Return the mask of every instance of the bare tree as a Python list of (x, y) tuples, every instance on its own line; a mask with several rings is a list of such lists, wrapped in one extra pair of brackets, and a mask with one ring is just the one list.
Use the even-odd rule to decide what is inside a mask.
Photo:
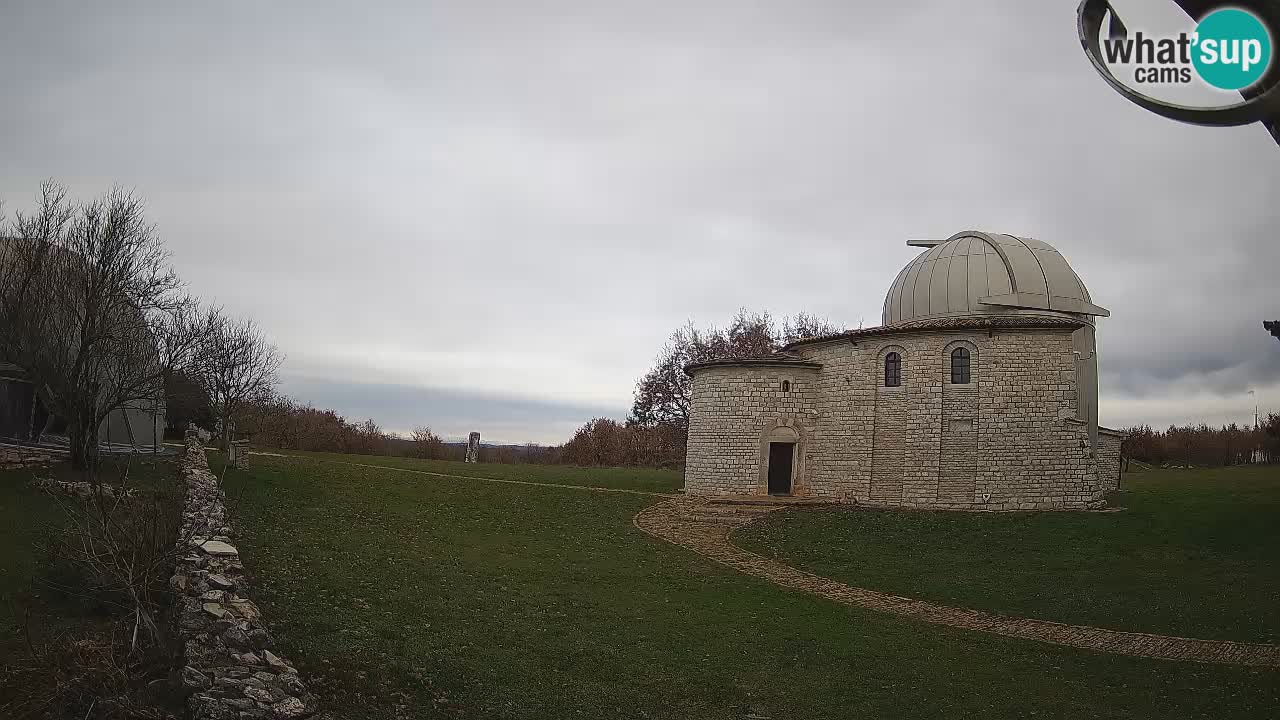
[(182, 371), (175, 371), (168, 380), (165, 388), (166, 420), (168, 427), (181, 431), (193, 424), (208, 429), (215, 428), (216, 422), (212, 399), (204, 386), (195, 378)]
[(63, 187), (51, 181), (42, 184), (38, 208), (30, 214), (20, 214), (0, 231), (5, 238), (0, 248), (0, 356), (24, 368), (49, 410), (67, 421), (73, 464), (93, 476), (97, 466), (99, 426), (109, 413), (122, 408), (159, 409), (166, 377), (193, 361), (203, 327), (195, 319), (196, 303), (182, 293), (182, 285), (168, 263), (168, 252), (145, 217), (143, 200), (119, 187), (88, 203), (72, 203)]
[(197, 375), (211, 399), (220, 424), (220, 445), (225, 449), (230, 439), (231, 426), (235, 419), (248, 405), (269, 402), (274, 396), (278, 370), (284, 358), (252, 319), (229, 319), (215, 309), (209, 313), (207, 323), (208, 329), (199, 357)]
[(660, 352), (653, 367), (638, 381), (629, 423), (645, 426), (672, 426), (683, 432), (687, 430), (692, 383), (683, 370), (689, 364), (721, 359), (769, 356), (787, 343), (802, 339), (838, 333), (841, 329), (827, 321), (805, 313), (784, 319), (780, 332), (769, 312), (751, 313), (741, 308), (727, 328), (700, 330), (691, 323), (673, 333)]
[[(134, 622), (130, 644), (136, 650), (140, 631), (153, 643), (161, 642), (163, 631), (158, 619), (163, 579), (175, 556), (187, 543), (177, 543), (183, 494), (171, 488), (166, 492), (143, 492), (130, 487), (127, 471), (116, 486), (95, 484), (89, 497), (64, 499), (55, 495), (62, 508), (63, 525), (52, 536), (53, 550), (75, 563), (87, 574), (88, 589), (103, 597), (120, 596), (120, 602), (112, 601), (133, 614)], [(76, 588), (62, 587), (72, 592)]]
[(826, 318), (803, 312), (800, 312), (793, 316), (784, 318), (783, 322), (782, 331), (778, 339), (780, 345), (784, 345), (802, 340), (840, 333), (844, 330), (831, 322)]

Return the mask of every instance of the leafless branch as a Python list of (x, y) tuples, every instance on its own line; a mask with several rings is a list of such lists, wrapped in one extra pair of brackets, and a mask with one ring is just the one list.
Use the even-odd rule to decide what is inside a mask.
[(278, 379), (277, 374), (284, 357), (252, 319), (229, 319), (216, 310), (209, 313), (202, 325), (203, 342), (193, 376), (200, 382), (213, 402), (222, 428), (221, 443), (224, 450), (230, 437), (230, 428), (235, 418), (248, 404), (266, 402), (272, 398)]
[(200, 330), (194, 301), (181, 292), (183, 286), (169, 264), (169, 253), (146, 218), (142, 199), (118, 187), (87, 203), (71, 202), (65, 188), (51, 181), (43, 183), (35, 211), (16, 214), (14, 221), (0, 228), (0, 328), (0, 356), (24, 368), (50, 410), (67, 421), (74, 463), (92, 476), (97, 464), (98, 425), (111, 411), (126, 407), (154, 407), (161, 401), (165, 377), (194, 359)]

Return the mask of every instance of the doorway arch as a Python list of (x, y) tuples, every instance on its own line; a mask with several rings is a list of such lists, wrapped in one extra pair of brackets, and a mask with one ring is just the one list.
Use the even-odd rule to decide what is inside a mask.
[(761, 494), (778, 495), (796, 495), (803, 475), (802, 469), (804, 450), (803, 436), (800, 428), (796, 427), (794, 420), (783, 419), (768, 423), (761, 436), (759, 489)]

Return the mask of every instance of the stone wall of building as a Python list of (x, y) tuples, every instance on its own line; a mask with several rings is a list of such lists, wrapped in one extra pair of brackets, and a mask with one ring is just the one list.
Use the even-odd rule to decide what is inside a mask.
[[(788, 406), (774, 405), (761, 394), (781, 377), (778, 370), (728, 366), (702, 369), (695, 373), (686, 482), (686, 491), (696, 494), (763, 494), (760, 428), (780, 418), (795, 416), (806, 431), (805, 455), (793, 494), (874, 505), (988, 510), (1082, 508), (1099, 505), (1108, 486), (1100, 479), (1099, 462), (1088, 454), (1086, 426), (1073, 421), (1077, 412), (1076, 370), (1071, 328), (979, 331), (914, 330), (800, 346), (793, 351), (822, 367), (805, 378), (803, 396)], [(951, 384), (950, 352), (961, 345), (971, 352), (971, 383)], [(891, 351), (902, 356), (902, 386), (884, 387), (884, 356)]]
[(1096, 465), (1087, 448), (1087, 427), (1068, 421), (1076, 417), (1078, 408), (1076, 365), (1071, 333), (1048, 331), (997, 333), (988, 341), (987, 363), (983, 381), (979, 385), (979, 407), (981, 459), (977, 474), (975, 505), (1004, 509), (1051, 509), (1091, 507), (1103, 501), (1103, 492), (1097, 480)]
[[(961, 504), (972, 503), (976, 495), (977, 470), (980, 461), (979, 436), (980, 383), (983, 376), (983, 354), (975, 343), (965, 340), (953, 340), (943, 347), (942, 394), (942, 415), (940, 425), (939, 460), (936, 500), (944, 504)], [(970, 351), (970, 384), (951, 384), (950, 354), (956, 347), (964, 347)]]
[(1097, 461), (1099, 478), (1104, 490), (1109, 491), (1118, 489), (1120, 485), (1121, 465), (1121, 446), (1123, 438), (1123, 433), (1107, 428), (1099, 428), (1099, 444)]
[[(798, 447), (793, 494), (807, 494), (805, 465), (806, 451), (813, 441), (810, 433), (816, 414), (812, 397), (816, 371), (800, 367), (754, 367), (718, 366), (704, 369), (694, 376), (685, 474), (687, 491), (694, 494), (767, 494), (767, 435), (779, 428), (788, 428), (796, 434)], [(788, 384), (789, 390), (782, 390), (784, 381)]]

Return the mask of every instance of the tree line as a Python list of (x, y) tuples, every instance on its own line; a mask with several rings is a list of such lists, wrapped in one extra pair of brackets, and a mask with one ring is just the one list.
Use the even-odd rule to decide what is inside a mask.
[[(385, 430), (371, 417), (362, 421), (350, 420), (332, 409), (325, 409), (281, 395), (241, 404), (232, 419), (236, 435), (248, 438), (256, 447), (348, 454), (401, 456), (425, 459), (463, 461), (465, 453), (465, 443), (445, 441), (428, 426), (418, 426), (406, 435)], [(556, 464), (562, 462), (561, 446), (542, 446), (530, 443), (525, 445), (481, 446), (478, 452), (479, 462)], [(202, 427), (213, 416), (211, 402), (201, 397), (195, 402), (171, 408), (170, 423), (172, 432), (179, 433), (189, 420)]]
[[(663, 347), (650, 370), (638, 381), (632, 411), (624, 421), (603, 417), (587, 420), (563, 445), (481, 445), (479, 462), (628, 466), (680, 467), (684, 464), (691, 382), (683, 370), (687, 364), (717, 359), (755, 357), (771, 354), (794, 340), (841, 332), (838, 326), (804, 313), (776, 322), (768, 312), (752, 312), (740, 310), (727, 327), (700, 329), (691, 323), (676, 330)], [(444, 441), (427, 426), (419, 426), (406, 436), (383, 430), (374, 419), (351, 420), (334, 411), (269, 392), (251, 397), (230, 407), (227, 417), (237, 433), (248, 437), (259, 447), (356, 454), (411, 456), (426, 459), (463, 460), (465, 444)], [(178, 433), (190, 421), (202, 427), (221, 418), (214, 409), (225, 405), (205, 392), (207, 384), (192, 380), (182, 373), (174, 373), (169, 382), (169, 421), (173, 432)]]
[[(1134, 426), (1123, 429), (1122, 460), (1127, 470), (1133, 460), (1160, 466), (1190, 466), (1213, 467), (1243, 464), (1280, 462), (1280, 414), (1269, 413), (1256, 419), (1253, 427), (1232, 423), (1216, 429), (1205, 424), (1180, 426), (1172, 425), (1164, 431), (1155, 430), (1149, 425)], [(1280, 321), (1262, 321), (1263, 329), (1280, 341)]]
[(1123, 429), (1122, 454), (1127, 467), (1135, 460), (1157, 466), (1187, 466), (1212, 467), (1256, 463), (1270, 463), (1280, 461), (1280, 414), (1270, 413), (1260, 419), (1256, 427), (1241, 426), (1234, 423), (1217, 428), (1206, 425), (1171, 426), (1162, 432), (1145, 425)]

